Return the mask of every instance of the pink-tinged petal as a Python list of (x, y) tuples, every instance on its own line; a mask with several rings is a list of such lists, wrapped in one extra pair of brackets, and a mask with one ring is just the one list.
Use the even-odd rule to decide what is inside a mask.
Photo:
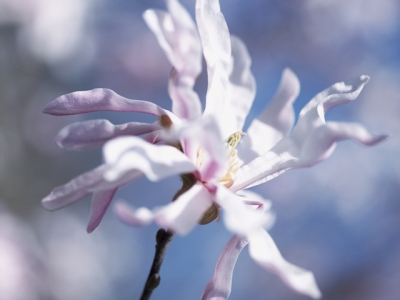
[(194, 120), (201, 117), (201, 104), (197, 94), (192, 90), (196, 79), (201, 71), (201, 45), (196, 27), (189, 14), (177, 0), (167, 0), (168, 12), (152, 10), (147, 10), (143, 16), (149, 27), (154, 33), (159, 43), (173, 66), (170, 78), (169, 91), (173, 103), (172, 110), (178, 117), (188, 120)]
[(321, 298), (321, 293), (316, 283), (314, 276), (310, 271), (303, 269), (288, 262), (283, 258), (272, 238), (270, 236), (264, 229), (260, 229), (247, 236), (249, 243), (249, 253), (253, 260), (262, 267), (279, 276), (286, 285), (296, 292), (302, 294), (306, 295), (314, 299), (318, 299)]
[(293, 104), (300, 91), (300, 83), (293, 71), (287, 68), (283, 71), (281, 81), (278, 90), (273, 98), (259, 116), (253, 120), (241, 142), (238, 146), (239, 157), (246, 163), (270, 150), (274, 146), (285, 136), (289, 133), (293, 126), (295, 118)]
[(236, 262), (243, 248), (248, 244), (248, 240), (236, 235), (232, 237), (224, 248), (220, 256), (216, 265), (214, 273), (212, 277), (208, 283), (205, 289), (201, 298), (203, 300), (227, 300), (231, 292), (232, 280), (233, 273)]
[(93, 195), (91, 204), (91, 208), (88, 225), (87, 228), (87, 232), (89, 233), (93, 232), (95, 228), (99, 225), (111, 202), (117, 190), (117, 188), (114, 189), (96, 192)]
[(182, 125), (176, 136), (183, 142), (184, 152), (198, 167), (202, 181), (207, 182), (219, 179), (226, 174), (228, 166), (228, 154), (227, 147), (223, 141), (216, 119), (212, 116), (206, 116), (199, 122)]
[(95, 169), (85, 173), (75, 178), (66, 184), (58, 187), (54, 188), (51, 193), (42, 200), (42, 205), (48, 210), (56, 210), (64, 207), (77, 201), (91, 193), (90, 192), (90, 189), (95, 186), (102, 182), (105, 166), (101, 165)]
[(48, 210), (57, 210), (73, 203), (96, 191), (102, 191), (114, 189), (138, 178), (142, 176), (141, 172), (134, 170), (126, 174), (125, 177), (111, 183), (104, 179), (104, 174), (107, 169), (107, 165), (101, 165), (95, 169), (87, 172), (71, 180), (71, 181), (64, 185), (54, 188), (51, 193), (42, 200), (42, 205)]
[(319, 127), (312, 132), (305, 141), (302, 147), (299, 157), (300, 158), (296, 163), (296, 167), (308, 167), (326, 159), (331, 155), (338, 141), (348, 139), (352, 140), (366, 146), (372, 146), (380, 142), (389, 136), (385, 134), (381, 134), (377, 135), (370, 132), (364, 127), (357, 123), (329, 122)]
[(116, 137), (125, 135), (136, 136), (153, 132), (160, 129), (158, 122), (151, 124), (132, 122), (118, 125), (114, 125), (107, 120), (89, 120), (91, 121), (76, 122), (65, 127), (60, 131), (56, 137), (56, 141), (59, 146), (68, 149), (78, 150), (79, 149), (88, 149), (101, 146), (107, 141)]
[(245, 204), (244, 199), (222, 186), (219, 186), (216, 195), (215, 202), (223, 209), (224, 213), (224, 222), (227, 229), (239, 235), (244, 236), (259, 228), (269, 224), (270, 215), (266, 214), (261, 210), (255, 210)]
[(346, 139), (350, 139), (367, 146), (372, 146), (388, 137), (384, 134), (374, 135), (359, 124), (353, 123), (325, 122), (324, 114), (331, 108), (337, 105), (349, 102), (356, 98), (365, 84), (368, 80), (368, 76), (362, 76), (358, 78), (335, 84), (319, 94), (310, 101), (301, 111), (299, 120), (294, 129), (292, 135), (284, 138), (269, 151), (245, 165), (239, 171), (235, 182), (231, 189), (235, 191), (260, 184), (276, 177), (291, 168), (309, 167), (329, 157), (333, 151), (338, 141)]
[(42, 112), (53, 115), (69, 115), (100, 111), (136, 112), (150, 114), (158, 116), (165, 114), (167, 114), (172, 118), (176, 119), (171, 112), (165, 110), (151, 102), (139, 100), (132, 100), (121, 96), (111, 90), (98, 88), (92, 90), (75, 92), (61, 96), (57, 98), (45, 106)]
[(272, 203), (271, 201), (266, 199), (260, 195), (252, 191), (248, 190), (242, 190), (235, 193), (238, 195), (244, 198), (247, 205), (250, 205), (257, 206), (257, 209), (260, 209), (265, 212), (265, 211), (269, 211), (271, 209)]
[(128, 204), (124, 202), (117, 202), (114, 207), (114, 211), (120, 220), (128, 225), (133, 226), (146, 226), (150, 224), (154, 218), (154, 212), (145, 207), (143, 207), (136, 209), (132, 207)]
[(137, 170), (145, 174), (151, 181), (157, 181), (172, 175), (193, 172), (197, 170), (196, 166), (181, 152), (177, 149), (171, 146), (159, 145), (153, 145), (137, 137), (119, 137), (106, 143), (103, 149), (103, 153), (105, 162), (108, 167), (104, 175), (105, 179), (110, 182), (114, 182), (123, 179), (126, 174), (133, 170)]
[(225, 106), (221, 116), (222, 118), (221, 122), (228, 132), (228, 135), (242, 130), (247, 116), (253, 103), (256, 92), (256, 83), (253, 75), (250, 69), (251, 63), (251, 58), (244, 43), (237, 37), (231, 35), (232, 57), (232, 72), (230, 73), (227, 98)]
[(162, 130), (158, 130), (156, 131), (155, 131), (143, 136), (143, 140), (144, 140), (152, 144), (157, 144), (163, 141), (161, 137), (163, 131)]
[(170, 229), (181, 235), (185, 235), (191, 231), (198, 223), (206, 210), (213, 204), (213, 197), (201, 183), (197, 183), (189, 190), (183, 194), (173, 202), (156, 211), (155, 221), (159, 226)]
[[(229, 31), (223, 15), (220, 10), (219, 0), (196, 0), (196, 19), (203, 48), (203, 51), (207, 66), (208, 80), (208, 89), (206, 99), (206, 106), (204, 115), (212, 115), (219, 117), (224, 114), (225, 104), (228, 98), (228, 94), (229, 76), (232, 70), (231, 49), (231, 43)], [(226, 128), (220, 119), (220, 125), (224, 139), (234, 132)]]

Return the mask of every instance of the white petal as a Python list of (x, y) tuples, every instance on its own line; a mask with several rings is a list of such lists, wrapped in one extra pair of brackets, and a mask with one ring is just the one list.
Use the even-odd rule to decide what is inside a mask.
[[(201, 175), (201, 180), (206, 182), (218, 180), (226, 174), (228, 166), (228, 152), (225, 143), (222, 138), (216, 119), (212, 116), (207, 116), (196, 122), (184, 123), (174, 132), (163, 132), (163, 139), (171, 141), (180, 141), (182, 145), (185, 154), (198, 168)], [(199, 159), (199, 151), (204, 153)], [(200, 165), (199, 160), (203, 160)]]
[(243, 198), (230, 191), (223, 186), (219, 186), (216, 195), (215, 202), (223, 209), (224, 213), (224, 222), (227, 229), (233, 232), (242, 236), (245, 236), (255, 230), (268, 224), (270, 216), (266, 214), (261, 210), (255, 210), (250, 207), (244, 203)]
[(247, 238), (242, 238), (236, 235), (232, 237), (224, 248), (220, 256), (216, 265), (214, 274), (208, 283), (202, 295), (201, 300), (227, 300), (231, 292), (232, 280), (234, 268), (239, 255), (244, 247), (248, 244)]
[[(231, 44), (229, 32), (224, 16), (221, 12), (218, 0), (196, 0), (196, 19), (202, 43), (204, 56), (207, 64), (208, 82), (208, 88), (206, 100), (206, 106), (204, 115), (209, 115), (220, 116), (224, 113), (225, 103), (227, 96), (229, 81), (229, 77), (232, 68), (231, 53)], [(231, 132), (224, 125), (221, 120), (220, 126), (224, 139), (234, 132)]]
[(219, 112), (219, 118), (221, 118), (221, 124), (226, 130), (228, 135), (242, 130), (246, 118), (253, 103), (256, 91), (256, 85), (254, 77), (250, 69), (251, 63), (251, 58), (244, 43), (238, 38), (234, 36), (231, 36), (232, 56), (232, 71), (229, 78), (227, 93), (227, 97), (223, 111)]
[(138, 170), (144, 173), (151, 181), (157, 181), (169, 176), (176, 174), (187, 173), (196, 171), (196, 166), (181, 152), (172, 146), (156, 145), (151, 144), (136, 137), (120, 137), (107, 142), (103, 148), (103, 153), (105, 162), (108, 168), (104, 175), (105, 179), (111, 182), (117, 181), (124, 177), (126, 173), (132, 170)]
[(201, 114), (201, 105), (198, 96), (193, 90), (194, 83), (201, 70), (201, 45), (195, 25), (190, 16), (180, 3), (176, 0), (167, 0), (168, 12), (149, 10), (145, 12), (143, 16), (149, 27), (153, 31), (157, 38), (160, 45), (163, 49), (174, 68), (171, 73), (169, 89), (170, 95), (173, 102), (173, 112), (182, 119), (191, 120), (200, 118)]
[(258, 230), (247, 236), (249, 243), (249, 252), (254, 261), (262, 267), (277, 275), (292, 289), (297, 292), (311, 297), (315, 299), (321, 298), (321, 293), (316, 283), (313, 275), (311, 272), (296, 266), (286, 261), (282, 256), (270, 235), (263, 229)]
[(349, 102), (356, 98), (364, 85), (369, 80), (365, 75), (361, 77), (336, 84), (322, 92), (312, 99), (303, 109), (300, 114), (300, 118), (293, 131), (292, 135), (283, 139), (269, 151), (241, 168), (231, 189), (236, 191), (245, 188), (257, 185), (272, 179), (291, 168), (308, 167), (313, 165), (329, 157), (336, 146), (336, 142), (345, 139), (350, 139), (367, 146), (374, 145), (388, 137), (385, 134), (377, 135), (372, 134), (359, 124), (353, 123), (349, 123), (325, 122), (324, 114), (331, 108), (337, 105)]
[(365, 85), (370, 80), (368, 76), (363, 75), (359, 77), (342, 82), (337, 83), (316, 95), (300, 112), (298, 121), (292, 133), (293, 139), (300, 143), (305, 140), (311, 131), (325, 123), (325, 113), (335, 106), (347, 103), (356, 99)]
[(154, 217), (154, 212), (145, 207), (143, 207), (136, 209), (132, 207), (128, 204), (124, 202), (118, 201), (114, 207), (114, 211), (119, 219), (128, 225), (133, 226), (144, 226), (148, 225), (153, 221)]
[(387, 134), (381, 134), (377, 135), (370, 132), (361, 125), (357, 123), (329, 122), (324, 125), (319, 127), (312, 132), (304, 142), (302, 146), (301, 152), (299, 155), (299, 159), (296, 163), (296, 167), (308, 167), (328, 158), (333, 151), (338, 141), (348, 139), (352, 140), (366, 146), (372, 146), (387, 138)]
[(291, 69), (285, 69), (282, 74), (280, 85), (274, 97), (263, 111), (257, 118), (253, 120), (241, 142), (238, 146), (239, 157), (246, 163), (270, 150), (274, 146), (285, 136), (289, 133), (293, 126), (295, 118), (293, 104), (299, 93), (300, 89), (300, 84), (298, 78)]
[(199, 221), (205, 212), (213, 203), (213, 197), (201, 183), (197, 183), (189, 190), (183, 194), (172, 203), (156, 211), (155, 222), (160, 226), (170, 229), (179, 234), (184, 235), (190, 232)]

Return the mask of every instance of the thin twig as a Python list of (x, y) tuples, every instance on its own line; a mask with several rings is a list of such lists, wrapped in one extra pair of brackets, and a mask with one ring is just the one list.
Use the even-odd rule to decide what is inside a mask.
[(141, 296), (140, 300), (146, 300), (150, 299), (150, 297), (154, 289), (159, 285), (160, 281), (159, 271), (165, 255), (167, 248), (172, 239), (175, 234), (171, 231), (163, 229), (159, 229), (156, 235), (156, 247), (155, 245), (156, 250), (152, 265), (146, 282)]

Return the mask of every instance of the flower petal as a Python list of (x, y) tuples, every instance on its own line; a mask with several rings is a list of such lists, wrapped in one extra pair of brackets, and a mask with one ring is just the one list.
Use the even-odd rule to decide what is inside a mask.
[(321, 293), (316, 283), (313, 275), (311, 272), (296, 266), (286, 261), (282, 256), (273, 240), (265, 230), (261, 229), (252, 233), (247, 237), (249, 242), (249, 252), (254, 261), (262, 267), (279, 276), (283, 280), (285, 284), (296, 292), (302, 294), (309, 296), (315, 299), (321, 298)]
[(370, 132), (361, 125), (357, 123), (329, 122), (319, 127), (312, 132), (304, 142), (299, 157), (300, 158), (296, 163), (296, 167), (308, 167), (328, 158), (334, 150), (337, 141), (346, 139), (350, 139), (366, 146), (373, 146), (389, 136), (385, 134), (375, 135)]
[[(220, 10), (219, 0), (196, 0), (196, 19), (203, 48), (203, 51), (207, 66), (208, 80), (208, 88), (206, 100), (206, 106), (204, 115), (209, 115), (220, 116), (224, 114), (225, 104), (227, 100), (227, 96), (229, 81), (229, 77), (232, 68), (231, 53), (231, 42), (228, 28), (223, 15)], [(233, 133), (224, 125), (222, 121), (218, 120), (224, 139)]]
[(232, 280), (233, 273), (235, 265), (239, 255), (244, 247), (248, 244), (248, 240), (246, 238), (242, 238), (236, 235), (234, 235), (228, 242), (224, 248), (220, 256), (216, 265), (214, 273), (212, 277), (208, 283), (205, 289), (201, 298), (203, 300), (227, 300), (231, 292)]
[(281, 81), (278, 89), (274, 97), (263, 111), (257, 118), (253, 120), (240, 144), (238, 146), (238, 152), (241, 159), (246, 163), (270, 150), (274, 146), (285, 136), (289, 133), (293, 126), (295, 118), (293, 104), (299, 93), (300, 89), (300, 83), (293, 71), (287, 68), (283, 71)]
[(181, 152), (172, 146), (156, 145), (151, 144), (137, 137), (119, 137), (106, 143), (103, 149), (104, 160), (108, 168), (103, 177), (110, 182), (121, 180), (126, 174), (132, 170), (138, 170), (146, 175), (151, 181), (157, 181), (172, 175), (177, 174), (192, 172), (197, 170), (196, 166)]
[(218, 186), (216, 194), (215, 202), (223, 209), (224, 213), (224, 222), (227, 229), (233, 232), (242, 236), (245, 236), (253, 231), (270, 223), (269, 221), (270, 215), (265, 213), (261, 210), (255, 210), (245, 204), (244, 199), (222, 186)]
[(258, 209), (262, 209), (263, 212), (268, 211), (271, 209), (272, 203), (271, 201), (264, 198), (260, 195), (252, 191), (248, 190), (242, 190), (235, 193), (238, 195), (244, 198), (247, 205), (256, 205)]
[(184, 235), (188, 233), (197, 225), (204, 213), (213, 203), (213, 197), (201, 183), (197, 183), (193, 187), (183, 194), (173, 202), (156, 211), (155, 221), (159, 226), (170, 229), (179, 234)]
[(75, 178), (66, 184), (55, 188), (51, 192), (51, 193), (42, 200), (42, 205), (48, 210), (56, 210), (64, 207), (77, 201), (91, 193), (90, 192), (90, 189), (95, 186), (102, 182), (103, 174), (105, 167), (103, 164), (95, 169), (85, 173)]
[(228, 166), (228, 152), (225, 144), (222, 138), (216, 119), (212, 116), (207, 116), (200, 121), (182, 126), (178, 135), (184, 146), (184, 152), (193, 162), (197, 164), (201, 177), (202, 181), (207, 182), (219, 179), (226, 174)]
[(376, 135), (372, 134), (359, 124), (353, 123), (349, 123), (325, 122), (324, 114), (331, 108), (337, 105), (349, 102), (356, 98), (364, 85), (368, 80), (368, 76), (362, 76), (358, 78), (335, 84), (319, 94), (310, 101), (301, 111), (299, 120), (294, 129), (292, 135), (283, 139), (269, 151), (241, 168), (231, 189), (235, 191), (260, 184), (272, 179), (291, 168), (309, 167), (329, 157), (336, 146), (336, 142), (345, 139), (350, 139), (367, 146), (374, 145), (388, 137), (384, 134)]
[(42, 200), (42, 205), (48, 210), (57, 210), (73, 203), (83, 198), (93, 192), (109, 190), (121, 186), (142, 176), (142, 173), (136, 170), (132, 170), (131, 172), (127, 173), (125, 177), (117, 181), (110, 183), (104, 179), (104, 173), (107, 169), (107, 165), (102, 165), (77, 177), (68, 182), (67, 184), (54, 188), (51, 193)]
[(88, 149), (102, 146), (107, 141), (118, 136), (129, 135), (136, 136), (153, 132), (161, 128), (157, 122), (151, 124), (132, 122), (118, 125), (114, 125), (107, 120), (90, 120), (88, 121), (78, 122), (68, 125), (61, 130), (56, 137), (56, 141), (59, 146), (68, 149)]
[(332, 108), (338, 105), (347, 103), (356, 99), (365, 85), (369, 80), (369, 76), (363, 75), (346, 81), (337, 83), (316, 95), (313, 99), (311, 99), (308, 103), (300, 112), (298, 121), (291, 135), (298, 144), (304, 141), (313, 130), (325, 123), (325, 113), (329, 111)]
[(201, 104), (197, 94), (193, 90), (194, 83), (201, 70), (201, 46), (196, 27), (189, 14), (177, 0), (167, 0), (168, 12), (152, 10), (147, 10), (143, 16), (150, 29), (154, 32), (159, 43), (173, 66), (170, 78), (169, 91), (173, 104), (172, 110), (178, 117), (188, 120), (194, 120), (201, 117)]
[(229, 131), (229, 135), (242, 130), (247, 116), (253, 103), (256, 92), (256, 83), (253, 75), (250, 69), (251, 63), (251, 58), (244, 43), (237, 36), (231, 36), (232, 56), (232, 70), (229, 78), (227, 99), (224, 110), (222, 113), (223, 118), (221, 121)]
[(135, 209), (128, 204), (120, 201), (115, 204), (114, 208), (114, 212), (115, 212), (119, 219), (128, 225), (133, 226), (146, 226), (150, 224), (154, 218), (154, 212), (145, 207), (140, 207), (142, 208)]
[(91, 204), (91, 208), (88, 225), (87, 228), (87, 232), (89, 233), (93, 232), (95, 228), (99, 225), (111, 202), (118, 188), (114, 189), (96, 192), (93, 195)]
[(100, 111), (111, 111), (134, 112), (146, 113), (158, 116), (165, 114), (168, 114), (173, 120), (178, 119), (172, 113), (162, 108), (151, 102), (139, 100), (133, 100), (120, 96), (111, 90), (98, 88), (88, 91), (79, 91), (64, 95), (57, 98), (45, 106), (42, 112), (53, 115), (69, 115)]

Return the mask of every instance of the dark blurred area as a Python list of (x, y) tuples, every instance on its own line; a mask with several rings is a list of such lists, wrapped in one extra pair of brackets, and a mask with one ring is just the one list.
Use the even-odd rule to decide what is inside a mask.
[[(62, 117), (44, 115), (41, 108), (61, 94), (100, 87), (109, 88), (128, 98), (152, 101), (167, 109), (172, 108), (167, 92), (167, 80), (171, 66), (141, 16), (147, 8), (165, 8), (163, 0), (0, 0), (0, 299), (12, 300), (27, 299), (134, 299), (139, 297), (152, 260), (156, 227), (130, 228), (120, 223), (110, 210), (94, 234), (85, 233), (90, 204), (89, 198), (56, 212), (46, 212), (39, 203), (53, 188), (98, 165), (102, 160), (101, 149), (75, 152), (59, 149), (53, 140), (59, 130), (69, 123), (85, 119), (106, 118), (116, 124), (131, 121), (153, 121), (152, 117), (126, 113), (99, 113)], [(336, 82), (364, 74), (372, 77), (356, 102), (335, 109), (327, 114), (327, 119), (362, 123), (374, 130), (391, 134), (389, 141), (372, 148), (365, 148), (347, 141), (339, 144), (331, 159), (310, 169), (292, 170), (253, 190), (272, 200), (277, 219), (271, 234), (285, 258), (291, 262), (314, 272), (325, 299), (400, 300), (400, 162), (399, 158), (400, 142), (400, 2), (396, 0), (247, 0), (221, 0), (221, 7), (231, 32), (245, 41), (253, 60), (252, 70), (258, 85), (256, 100), (246, 124), (259, 113), (275, 92), (283, 69), (288, 66), (299, 76), (302, 90), (295, 106), (297, 112), (317, 93)], [(231, 235), (220, 222), (197, 228), (187, 236), (174, 238), (161, 272), (162, 280), (152, 299), (198, 299), (212, 274), (220, 252)], [(307, 299), (293, 293), (275, 276), (255, 265), (245, 249), (236, 266), (231, 299)], [(155, 183), (142, 179), (121, 189), (115, 197), (135, 204), (152, 207), (170, 200), (180, 186), (178, 177)], [(204, 101), (207, 82), (204, 73), (195, 86)], [(193, 16), (195, 0), (181, 1)]]

